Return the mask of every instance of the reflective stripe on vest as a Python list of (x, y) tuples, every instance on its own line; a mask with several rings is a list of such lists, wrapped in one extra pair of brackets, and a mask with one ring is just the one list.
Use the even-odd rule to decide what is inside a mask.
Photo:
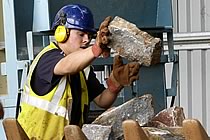
[[(49, 101), (39, 98), (42, 96), (37, 97), (33, 96), (30, 95), (30, 79), (27, 79), (27, 81), (24, 88), (24, 91), (21, 98), (22, 98), (21, 101), (30, 105), (54, 114), (64, 117), (68, 120), (70, 116), (68, 118), (68, 112), (71, 113), (70, 110), (69, 110), (63, 106), (59, 106), (60, 99), (61, 99), (64, 92), (67, 80), (66, 75), (64, 79), (64, 76), (60, 81), (58, 85), (58, 87), (53, 96), (51, 101)], [(87, 86), (85, 81), (86, 81), (85, 77), (89, 78), (88, 77), (90, 71), (90, 67), (88, 66), (85, 71), (86, 71), (84, 76), (82, 72), (80, 72), (81, 87), (82, 89), (81, 108), (81, 115), (80, 124), (81, 126), (84, 122), (83, 114), (84, 112), (84, 106), (86, 105), (88, 106), (89, 104)], [(53, 44), (55, 43), (50, 43), (50, 45), (48, 47), (44, 48), (44, 50), (36, 56), (35, 63), (32, 63), (32, 64), (29, 71), (29, 78), (33, 77), (32, 76), (33, 71), (39, 59), (44, 53), (53, 49), (57, 49), (57, 47)]]
[(52, 98), (51, 102), (40, 98), (34, 97), (36, 96), (31, 96), (28, 94), (26, 93), (30, 93), (30, 90), (28, 84), (27, 82), (25, 88), (24, 94), (23, 92), (21, 99), (21, 102), (26, 103), (28, 104), (44, 110), (53, 114), (55, 114), (59, 116), (66, 117), (67, 121), (68, 119), (68, 111), (65, 107), (61, 106), (59, 106), (59, 102), (62, 97), (63, 94), (66, 86), (66, 81), (67, 83), (66, 77), (63, 77), (60, 81), (58, 85), (58, 87), (54, 94), (53, 98)]

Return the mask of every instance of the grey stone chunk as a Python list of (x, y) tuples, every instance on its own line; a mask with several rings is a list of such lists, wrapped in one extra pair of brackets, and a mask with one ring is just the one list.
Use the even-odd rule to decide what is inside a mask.
[(82, 128), (83, 133), (85, 134), (88, 139), (89, 140), (114, 140), (111, 129), (111, 126), (105, 126), (94, 124), (84, 124)]
[(110, 32), (111, 32), (111, 41), (109, 47), (116, 51), (118, 54), (127, 59), (130, 61), (138, 62), (142, 65), (147, 66), (158, 63), (160, 62), (161, 50), (162, 52), (161, 40), (152, 36), (146, 32), (142, 31), (138, 28), (137, 28), (135, 24), (131, 23), (120, 17), (116, 16), (110, 23), (108, 27)]
[(152, 103), (152, 95), (148, 94), (147, 94), (140, 97), (136, 97), (119, 106), (112, 109), (103, 113), (92, 122), (94, 124), (98, 124), (108, 126), (112, 126), (112, 130), (115, 138), (119, 138), (122, 137), (123, 133), (122, 126), (122, 122), (125, 120), (130, 119), (138, 121), (139, 125), (141, 126), (148, 123), (150, 119), (152, 119), (154, 116), (154, 109)]
[(152, 127), (143, 127), (144, 131), (145, 131), (149, 138), (149, 139), (154, 140), (185, 140), (184, 136), (182, 135), (175, 135), (169, 131), (168, 130), (160, 129)]

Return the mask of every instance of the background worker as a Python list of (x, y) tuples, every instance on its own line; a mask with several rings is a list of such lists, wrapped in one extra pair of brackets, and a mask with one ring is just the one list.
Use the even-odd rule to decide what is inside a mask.
[(138, 63), (133, 63), (123, 64), (121, 57), (117, 56), (114, 61), (113, 70), (107, 81), (108, 88), (105, 88), (104, 85), (99, 82), (90, 64), (98, 57), (102, 54), (107, 57), (109, 54), (109, 50), (106, 46), (109, 42), (109, 32), (108, 27), (111, 17), (107, 17), (101, 24), (98, 32), (97, 33), (96, 40), (94, 45), (90, 45), (91, 38), (96, 32), (92, 13), (87, 7), (77, 4), (67, 5), (59, 10), (52, 25), (52, 30), (55, 30), (55, 36), (56, 42), (52, 42), (39, 53), (34, 60), (30, 68), (28, 76), (21, 99), (21, 111), (18, 117), (18, 121), (30, 139), (33, 138), (49, 140), (48, 139), (64, 139), (64, 127), (69, 124), (74, 124), (81, 127), (86, 121), (90, 102), (93, 101), (100, 107), (107, 108), (112, 105), (121, 89), (126, 85), (130, 85), (134, 80), (138, 79), (138, 75), (140, 67)]

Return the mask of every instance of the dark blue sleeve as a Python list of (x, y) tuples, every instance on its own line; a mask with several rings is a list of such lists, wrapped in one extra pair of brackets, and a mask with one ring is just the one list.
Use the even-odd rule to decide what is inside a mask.
[(55, 65), (64, 57), (58, 49), (54, 49), (50, 51), (45, 53), (40, 59), (33, 73), (31, 82), (31, 86), (34, 92), (38, 95), (44, 95), (50, 91), (51, 89), (55, 87), (55, 86), (60, 80), (62, 76), (56, 75), (53, 73)]
[(93, 68), (91, 68), (90, 71), (87, 82), (88, 91), (89, 97), (89, 101), (94, 101), (92, 100), (100, 94), (106, 89), (103, 84), (102, 85), (98, 79), (97, 79), (96, 75), (93, 70)]

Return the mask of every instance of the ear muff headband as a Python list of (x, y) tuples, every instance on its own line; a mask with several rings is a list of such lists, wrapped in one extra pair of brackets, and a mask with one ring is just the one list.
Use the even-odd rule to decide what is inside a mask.
[(69, 33), (69, 29), (65, 28), (65, 26), (60, 25), (56, 28), (55, 32), (54, 37), (55, 35), (55, 39), (58, 43), (59, 42), (63, 43), (64, 42), (68, 39)]

